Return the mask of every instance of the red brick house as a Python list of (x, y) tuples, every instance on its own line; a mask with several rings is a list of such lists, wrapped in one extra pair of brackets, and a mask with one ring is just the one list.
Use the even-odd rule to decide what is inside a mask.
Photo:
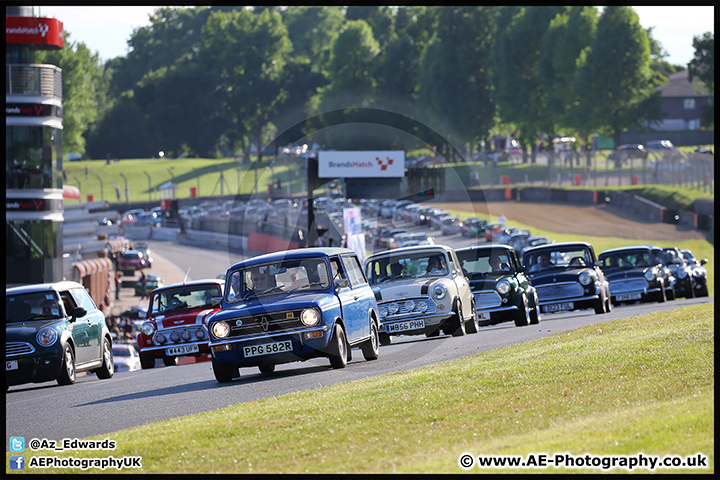
[(704, 127), (702, 111), (705, 106), (713, 104), (713, 100), (704, 84), (697, 79), (689, 82), (689, 71), (685, 69), (670, 76), (669, 82), (655, 89), (660, 92), (662, 97), (662, 108), (665, 114), (664, 120), (658, 124), (652, 124), (653, 130), (660, 131), (699, 130)]

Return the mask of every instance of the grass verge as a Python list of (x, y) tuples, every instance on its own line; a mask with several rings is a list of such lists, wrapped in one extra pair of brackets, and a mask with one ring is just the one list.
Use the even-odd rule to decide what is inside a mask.
[[(516, 455), (570, 453), (576, 455), (669, 455), (692, 456), (701, 453), (708, 457), (707, 469), (659, 469), (666, 473), (714, 473), (714, 304), (707, 304), (609, 322), (418, 369), (241, 404), (201, 414), (164, 421), (103, 436), (117, 441), (114, 457), (142, 455), (142, 473), (463, 473), (458, 464), (459, 455)], [(595, 473), (601, 469), (571, 468), (493, 469), (485, 472), (555, 473), (560, 472)], [(80, 458), (102, 455), (84, 451), (58, 453), (50, 451), (49, 455)], [(85, 473), (81, 470), (63, 469), (61, 473)], [(101, 473), (91, 468), (87, 473)], [(469, 472), (484, 471), (476, 467)]]

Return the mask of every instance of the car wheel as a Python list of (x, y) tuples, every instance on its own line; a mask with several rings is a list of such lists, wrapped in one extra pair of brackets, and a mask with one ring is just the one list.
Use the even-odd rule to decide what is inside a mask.
[(601, 293), (600, 298), (599, 298), (595, 301), (594, 308), (596, 314), (602, 314), (607, 313), (607, 302), (606, 302)]
[(333, 334), (329, 358), (332, 368), (336, 369), (343, 368), (347, 365), (348, 355), (348, 351), (346, 339), (344, 331), (340, 324), (336, 323)]
[(76, 378), (75, 361), (74, 352), (70, 344), (66, 343), (63, 348), (63, 364), (58, 378), (57, 379), (57, 383), (61, 385), (69, 385), (75, 383)]
[(212, 366), (214, 375), (216, 379), (219, 383), (224, 383), (232, 381), (233, 378), (239, 376), (239, 368), (229, 363), (223, 362), (216, 360), (213, 356), (212, 361)]
[(269, 363), (264, 363), (258, 366), (258, 367), (261, 373), (265, 374), (269, 374), (274, 372), (275, 368), (275, 364)]
[(530, 311), (530, 324), (535, 325), (540, 324), (541, 318), (539, 307), (539, 300), (536, 293), (534, 293), (533, 307)]
[(378, 330), (376, 325), (374, 321), (371, 321), (371, 335), (369, 339), (361, 345), (361, 349), (364, 357), (366, 361), (370, 361), (375, 360), (379, 357), (379, 352), (380, 340)]
[(689, 283), (688, 288), (688, 293), (686, 297), (687, 298), (695, 298), (696, 294), (695, 293), (695, 282), (693, 282), (692, 279)]
[(461, 302), (456, 302), (456, 308), (453, 315), (449, 321), (449, 326), (450, 334), (455, 337), (464, 336), (466, 332), (465, 325), (462, 315), (462, 306)]
[(465, 323), (465, 331), (468, 333), (478, 333), (477, 322), (477, 310), (475, 307), (475, 300), (473, 300), (471, 304), (472, 306), (472, 318)]
[(514, 322), (517, 327), (528, 326), (530, 323), (530, 314), (525, 295), (521, 295), (522, 303), (521, 307), (513, 313), (514, 318)]
[(707, 287), (706, 283), (699, 288), (699, 292), (695, 295), (698, 297), (705, 297), (709, 295), (708, 287)]
[(103, 347), (102, 351), (103, 359), (103, 364), (96, 372), (98, 379), (108, 379), (112, 377), (114, 373), (114, 363), (112, 349), (110, 342), (105, 338), (103, 338)]
[(174, 366), (178, 365), (178, 358), (177, 356), (173, 356), (167, 357), (169, 356), (164, 356), (163, 358), (163, 362), (165, 366)]
[(144, 369), (150, 369), (154, 368), (155, 364), (155, 357), (149, 354), (145, 353), (140, 353), (140, 358), (141, 368)]
[(660, 288), (660, 290), (657, 294), (657, 303), (663, 303), (667, 300), (665, 288)]

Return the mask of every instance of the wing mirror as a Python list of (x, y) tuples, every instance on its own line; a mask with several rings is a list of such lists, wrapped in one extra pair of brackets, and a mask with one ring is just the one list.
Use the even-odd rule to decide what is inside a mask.
[(81, 318), (85, 316), (87, 314), (87, 310), (83, 307), (79, 306), (72, 311), (72, 315), (73, 319)]
[(211, 300), (211, 305), (214, 307), (221, 305), (222, 297), (212, 297)]
[(335, 281), (335, 286), (336, 290), (349, 287), (349, 281), (347, 278), (343, 278)]

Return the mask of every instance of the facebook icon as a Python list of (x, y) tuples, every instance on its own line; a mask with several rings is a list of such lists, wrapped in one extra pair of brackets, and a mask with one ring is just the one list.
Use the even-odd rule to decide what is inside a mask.
[(10, 458), (10, 469), (13, 470), (24, 470), (25, 462), (25, 460), (24, 455), (11, 455)]

